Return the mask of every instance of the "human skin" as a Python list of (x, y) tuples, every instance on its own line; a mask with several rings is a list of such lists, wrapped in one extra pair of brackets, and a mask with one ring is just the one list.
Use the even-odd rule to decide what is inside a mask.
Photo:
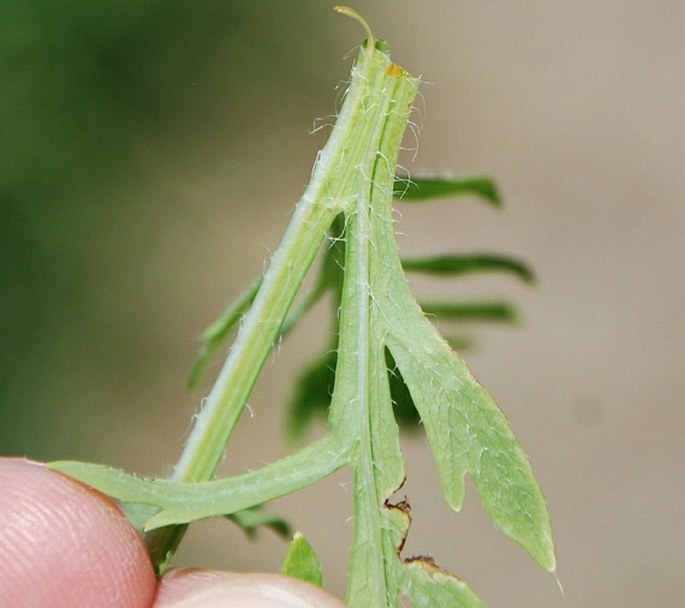
[(273, 574), (239, 574), (216, 571), (183, 569), (170, 571), (158, 584), (142, 539), (113, 501), (100, 493), (38, 463), (22, 459), (0, 458), (0, 604), (17, 608), (32, 607), (72, 608), (79, 605), (94, 608), (284, 608), (344, 608), (341, 602), (317, 588), (297, 580)]

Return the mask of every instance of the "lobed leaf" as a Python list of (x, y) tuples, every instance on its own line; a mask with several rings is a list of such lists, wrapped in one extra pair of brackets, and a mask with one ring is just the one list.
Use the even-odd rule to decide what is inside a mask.
[[(468, 472), (473, 478), (483, 506), (497, 527), (521, 545), (544, 570), (553, 571), (556, 565), (550, 519), (544, 499), (527, 456), (492, 397), (474, 379), (463, 360), (452, 350), (423, 313), (410, 291), (403, 273), (394, 231), (391, 201), (379, 196), (374, 205), (372, 238), (376, 255), (371, 262), (373, 304), (384, 327), (384, 340), (408, 388), (427, 434), (433, 452), (445, 497), (452, 508), (461, 509), (465, 490), (464, 477)], [(433, 312), (450, 313), (450, 307), (432, 307)], [(474, 310), (482, 312), (479, 304)]]
[[(419, 608), (483, 607), (468, 586), (424, 558), (402, 560), (400, 555), (409, 524), (409, 505), (388, 502), (403, 483), (404, 473), (397, 422), (402, 404), (419, 413), (434, 455), (445, 497), (455, 511), (463, 505), (465, 474), (471, 474), (482, 503), (495, 525), (517, 542), (547, 571), (556, 566), (548, 511), (526, 455), (494, 401), (436, 331), (410, 293), (395, 243), (392, 210), (393, 187), (403, 189), (407, 200), (470, 193), (499, 205), (495, 184), (486, 178), (408, 180), (394, 177), (397, 156), (418, 82), (388, 58), (386, 45), (376, 45), (369, 30), (368, 43), (361, 48), (347, 95), (332, 135), (318, 159), (312, 179), (256, 295), (245, 295), (206, 336), (209, 350), (223, 340), (249, 303), (254, 299), (229, 358), (195, 426), (177, 470), (181, 480), (145, 480), (99, 465), (65, 462), (50, 465), (119, 499), (144, 530), (175, 530), (181, 535), (184, 524), (202, 518), (227, 515), (246, 525), (268, 524), (270, 516), (253, 511), (258, 505), (310, 485), (343, 466), (350, 466), (353, 474), (355, 527), (351, 555), (347, 600), (349, 607), (395, 608), (402, 592)], [(210, 480), (272, 345), (300, 313), (288, 311), (331, 223), (345, 225), (344, 278), (340, 286), (340, 248), (327, 257), (331, 280), (325, 272), (314, 295), (330, 287), (339, 295), (339, 341), (334, 355), (335, 379), (325, 437), (297, 452), (254, 471), (215, 481)], [(511, 318), (512, 311), (504, 303), (427, 304), (424, 311), (454, 318)], [(321, 573), (311, 554), (298, 538), (283, 568), (293, 572)], [(330, 385), (331, 358), (315, 365), (304, 385), (302, 402), (311, 402), (312, 386)], [(166, 565), (174, 549), (160, 534), (160, 556)], [(455, 260), (428, 264), (444, 273)], [(393, 382), (400, 382), (405, 393), (393, 392)], [(305, 297), (300, 312), (312, 305)]]
[(402, 318), (402, 332), (389, 332), (388, 345), (407, 385), (418, 410), (435, 458), (446, 499), (453, 509), (460, 510), (464, 495), (464, 474), (472, 475), (483, 505), (497, 527), (525, 548), (534, 560), (545, 570), (553, 571), (556, 565), (550, 521), (545, 502), (527, 456), (512, 432), (504, 416), (490, 396), (473, 378), (465, 365), (440, 337), (418, 308), (405, 303)]

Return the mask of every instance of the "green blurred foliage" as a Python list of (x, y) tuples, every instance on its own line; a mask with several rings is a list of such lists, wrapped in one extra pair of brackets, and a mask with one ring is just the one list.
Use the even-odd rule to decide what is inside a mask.
[[(326, 46), (334, 19), (325, 3), (275, 3), (263, 1), (131, 1), (92, 3), (84, 0), (44, 1), (0, 2), (0, 330), (0, 453), (27, 454), (36, 458), (95, 457), (104, 425), (144, 406), (135, 397), (135, 387), (147, 384), (151, 361), (163, 368), (165, 346), (149, 328), (158, 304), (145, 301), (149, 277), (141, 268), (171, 224), (198, 221), (193, 201), (174, 199), (148, 170), (153, 162), (192, 166), (218, 151), (239, 154), (239, 144), (260, 114), (281, 106), (277, 119), (287, 120), (287, 110), (309, 96), (326, 100), (323, 107), (330, 108), (331, 79), (319, 66), (320, 50)], [(174, 243), (182, 260), (185, 241)], [(239, 171), (239, 165), (225, 167), (228, 173)]]

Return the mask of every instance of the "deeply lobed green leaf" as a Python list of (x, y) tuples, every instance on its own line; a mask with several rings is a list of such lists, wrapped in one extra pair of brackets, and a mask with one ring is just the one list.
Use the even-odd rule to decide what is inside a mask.
[[(463, 503), (465, 474), (472, 475), (483, 506), (498, 527), (526, 549), (544, 569), (554, 570), (555, 560), (549, 515), (530, 463), (500, 410), (428, 320), (409, 291), (394, 237), (392, 205), (396, 159), (418, 82), (388, 58), (386, 45), (375, 45), (369, 33), (369, 44), (361, 48), (341, 116), (315, 167), (312, 180), (256, 296), (210, 399), (209, 413), (202, 412), (180, 465), (179, 480), (144, 480), (98, 465), (64, 462), (51, 465), (121, 500), (146, 530), (180, 526), (197, 519), (220, 515), (251, 516), (253, 507), (306, 486), (346, 465), (353, 471), (355, 524), (347, 599), (349, 607), (395, 607), (403, 593), (419, 608), (478, 607), (483, 605), (464, 583), (425, 560), (400, 557), (409, 524), (409, 506), (389, 501), (405, 479), (388, 368), (407, 385), (405, 397), (418, 412), (429, 439), (447, 502), (457, 511)], [(323, 438), (297, 452), (249, 473), (208, 482), (245, 404), (271, 346), (287, 323), (290, 306), (327, 229), (343, 213), (344, 217), (344, 277), (340, 297), (339, 328), (334, 381), (327, 432)], [(452, 180), (450, 194), (469, 191), (494, 202), (499, 200), (492, 184), (481, 180)], [(409, 198), (448, 193), (444, 180), (405, 184)], [(313, 557), (294, 558), (293, 571)], [(232, 322), (225, 322), (213, 335), (223, 336)]]

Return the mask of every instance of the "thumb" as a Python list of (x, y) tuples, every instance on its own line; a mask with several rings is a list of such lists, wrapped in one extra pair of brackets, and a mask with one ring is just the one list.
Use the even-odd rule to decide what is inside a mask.
[(233, 573), (209, 570), (177, 569), (169, 572), (162, 580), (153, 608), (344, 608), (343, 603), (319, 588), (299, 580), (275, 574), (247, 573)]

